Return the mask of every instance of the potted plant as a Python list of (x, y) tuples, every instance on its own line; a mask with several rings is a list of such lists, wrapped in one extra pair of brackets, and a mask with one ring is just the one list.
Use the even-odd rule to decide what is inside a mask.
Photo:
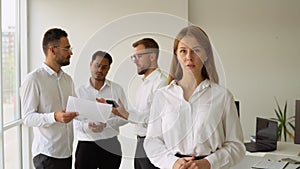
[[(283, 134), (284, 140), (285, 141), (287, 141), (287, 135), (292, 139), (294, 140), (294, 135), (295, 127), (293, 123), (295, 120), (295, 116), (292, 116), (287, 118), (287, 101), (285, 101), (285, 103), (283, 111), (279, 105), (278, 100), (275, 98), (277, 108), (274, 109), (276, 116), (276, 118), (272, 118), (270, 119), (274, 120), (278, 122), (278, 141), (281, 141)], [(289, 126), (293, 131), (290, 131), (288, 127)]]

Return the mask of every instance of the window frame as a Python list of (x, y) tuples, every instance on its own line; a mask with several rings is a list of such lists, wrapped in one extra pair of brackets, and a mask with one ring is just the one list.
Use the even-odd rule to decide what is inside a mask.
[[(2, 52), (0, 52), (0, 99), (0, 161), (0, 168), (5, 168), (5, 152), (6, 148), (4, 146), (5, 139), (4, 132), (9, 130), (13, 128), (17, 129), (18, 156), (16, 157), (18, 161), (18, 169), (27, 168), (32, 168), (30, 145), (30, 130), (28, 127), (24, 127), (22, 124), (21, 106), (19, 96), (19, 90), (21, 82), (22, 77), (24, 77), (21, 72), (25, 72), (25, 75), (28, 71), (27, 46), (27, 0), (24, 1), (20, 0), (15, 0), (16, 15), (15, 40), (15, 77), (16, 83), (14, 87), (16, 91), (17, 95), (16, 104), (16, 119), (9, 122), (4, 123), (4, 119), (3, 115), (4, 110), (3, 105), (3, 69), (2, 65), (3, 63), (2, 56)], [(2, 38), (2, 12), (0, 12), (0, 51), (4, 50), (3, 49)], [(0, 9), (2, 9), (2, 0), (0, 0)]]

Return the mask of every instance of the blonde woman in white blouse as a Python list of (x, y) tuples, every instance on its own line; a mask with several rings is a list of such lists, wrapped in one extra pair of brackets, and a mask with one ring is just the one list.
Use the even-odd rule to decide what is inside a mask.
[(155, 94), (151, 108), (146, 139), (144, 145), (147, 155), (153, 164), (159, 168), (186, 169), (227, 169), (241, 161), (245, 154), (245, 148), (243, 142), (243, 134), (232, 94), (229, 91), (218, 84), (218, 77), (213, 57), (212, 48), (207, 35), (201, 28), (191, 25), (181, 30), (174, 41), (173, 58), (171, 65), (169, 80), (169, 85), (160, 89)]

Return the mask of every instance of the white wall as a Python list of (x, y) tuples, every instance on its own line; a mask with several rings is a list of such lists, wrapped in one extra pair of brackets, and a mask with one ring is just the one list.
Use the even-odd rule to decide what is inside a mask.
[(241, 118), (245, 139), (249, 139), (250, 135), (255, 133), (255, 117), (258, 116), (270, 118), (275, 116), (274, 110), (275, 106), (275, 102), (274, 97), (277, 97), (282, 107), (286, 99), (288, 102), (288, 109), (290, 116), (294, 114), (295, 104), (295, 100), (300, 98), (300, 32), (300, 1), (294, 0), (280, 1), (282, 0), (229, 0), (225, 1), (207, 0), (189, 0), (189, 18), (191, 22), (200, 26), (207, 32), (216, 48), (222, 61), (225, 73), (226, 87), (230, 89), (237, 100), (240, 100)]
[[(168, 71), (171, 55), (173, 41), (174, 37), (181, 28), (187, 25), (188, 11), (188, 2), (179, 0), (154, 0), (150, 1), (142, 0), (131, 0), (121, 1), (113, 0), (109, 1), (103, 0), (54, 0), (50, 1), (44, 0), (28, 0), (29, 46), (29, 57), (30, 71), (40, 66), (44, 59), (41, 45), (42, 37), (45, 31), (51, 27), (60, 27), (66, 30), (69, 35), (70, 42), (74, 50), (70, 66), (64, 68), (65, 71), (72, 75), (76, 86), (86, 83), (90, 75), (89, 64), (92, 54), (97, 50), (104, 50), (112, 54), (114, 61), (108, 75), (108, 78), (121, 84), (124, 88), (126, 93), (129, 97), (129, 101), (131, 104), (134, 100), (136, 82), (136, 66), (129, 60), (129, 56), (133, 53), (132, 43), (137, 40), (143, 37), (153, 37), (158, 41), (161, 51), (159, 58), (159, 65), (164, 71)], [(121, 142), (124, 157), (120, 168), (126, 169), (133, 168), (133, 159), (136, 141), (132, 126), (129, 124), (121, 128), (121, 133), (119, 137)]]

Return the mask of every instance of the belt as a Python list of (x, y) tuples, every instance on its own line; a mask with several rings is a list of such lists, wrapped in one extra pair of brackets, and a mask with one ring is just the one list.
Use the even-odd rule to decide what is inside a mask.
[(138, 141), (142, 141), (147, 137), (145, 136), (141, 136), (137, 135), (137, 139)]
[(109, 138), (101, 139), (90, 141), (82, 141), (78, 140), (78, 142), (88, 144), (93, 144), (98, 142), (102, 142), (109, 141), (109, 142), (113, 140), (118, 140), (117, 136), (116, 136)]
[[(175, 156), (180, 158), (187, 157), (193, 157), (189, 155), (184, 155), (177, 153), (176, 152)], [(206, 155), (202, 155), (204, 156), (194, 156), (195, 158), (195, 160), (199, 160), (204, 158), (208, 156)]]

